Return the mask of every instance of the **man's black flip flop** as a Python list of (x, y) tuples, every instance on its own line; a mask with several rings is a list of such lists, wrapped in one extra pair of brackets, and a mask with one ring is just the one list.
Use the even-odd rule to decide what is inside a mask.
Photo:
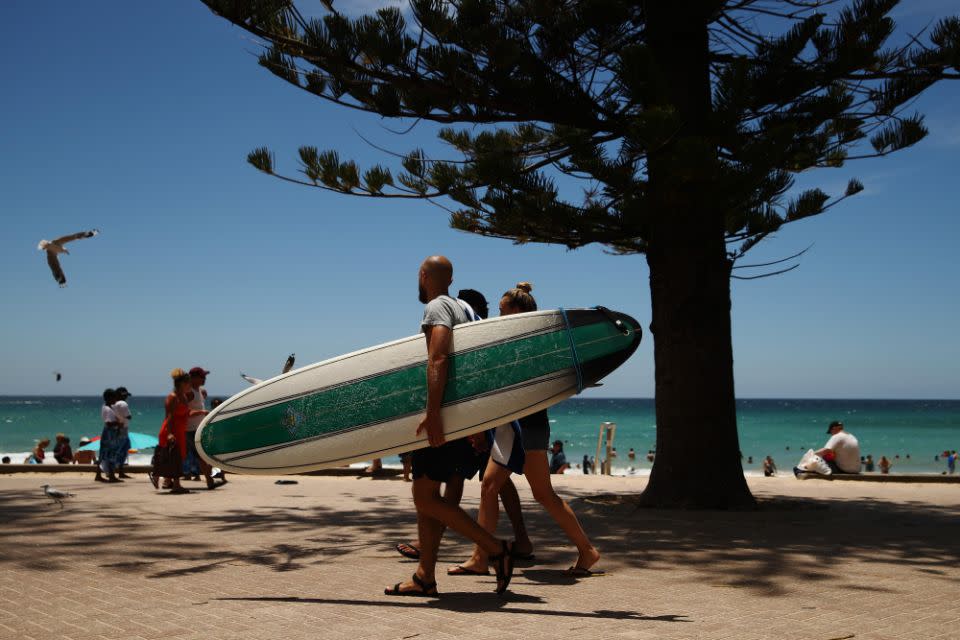
[(385, 595), (393, 596), (416, 597), (438, 597), (439, 593), (436, 590), (436, 582), (427, 583), (414, 573), (411, 580), (421, 589), (419, 590), (403, 591), (399, 590), (402, 583), (396, 583), (393, 588), (384, 590)]

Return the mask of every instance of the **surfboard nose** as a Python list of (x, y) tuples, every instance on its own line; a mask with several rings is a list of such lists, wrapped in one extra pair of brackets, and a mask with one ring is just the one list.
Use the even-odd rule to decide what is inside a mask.
[(598, 308), (590, 311), (597, 316), (591, 320), (600, 323), (605, 323), (607, 335), (616, 342), (616, 348), (598, 358), (590, 359), (581, 363), (582, 373), (585, 384), (594, 384), (612, 372), (630, 358), (640, 345), (642, 338), (642, 329), (639, 322), (631, 316), (624, 313), (603, 308)]

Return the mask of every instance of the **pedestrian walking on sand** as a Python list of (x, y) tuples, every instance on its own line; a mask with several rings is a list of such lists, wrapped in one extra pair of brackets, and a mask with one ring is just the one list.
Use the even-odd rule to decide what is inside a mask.
[[(600, 560), (600, 554), (590, 541), (569, 505), (557, 495), (552, 486), (547, 451), (550, 441), (549, 417), (545, 409), (519, 420), (525, 456), (523, 473), (530, 485), (534, 497), (546, 510), (577, 548), (579, 554), (576, 561), (567, 571), (569, 575), (586, 577), (593, 574), (591, 568)], [(498, 510), (497, 497), (501, 485), (510, 474), (509, 470), (501, 466), (488, 464), (481, 487), (480, 524), (489, 531), (495, 531)], [(516, 287), (505, 292), (500, 301), (500, 315), (537, 311), (537, 306), (530, 283), (521, 282)], [(476, 573), (488, 572), (488, 559), (485, 554), (485, 549), (477, 544), (470, 559), (449, 571), (466, 570)]]
[(176, 368), (170, 372), (173, 383), (173, 390), (165, 399), (165, 417), (158, 436), (159, 442), (153, 458), (153, 469), (150, 475), (150, 479), (155, 488), (160, 488), (159, 483), (160, 478), (165, 479), (162, 488), (178, 494), (189, 493), (180, 483), (182, 468), (182, 462), (186, 454), (186, 427), (190, 412), (188, 404), (188, 395), (191, 391), (191, 382), (190, 375), (182, 369)]
[(453, 266), (444, 256), (433, 256), (423, 261), (418, 274), (419, 299), (425, 306), (421, 328), (426, 337), (427, 355), (426, 377), (427, 389), (426, 413), (417, 430), (417, 434), (425, 432), (430, 446), (413, 452), (413, 496), (417, 514), (420, 548), (418, 568), (409, 581), (398, 583), (385, 590), (385, 594), (393, 596), (423, 596), (434, 597), (438, 595), (435, 573), (438, 551), (444, 530), (448, 527), (474, 541), (489, 557), (496, 569), (497, 593), (503, 593), (508, 587), (513, 571), (512, 544), (497, 538), (483, 528), (458, 506), (445, 502), (440, 493), (440, 485), (454, 474), (466, 456), (472, 455), (470, 444), (464, 439), (446, 442), (441, 411), (443, 396), (446, 388), (453, 329), (456, 325), (469, 321), (463, 306), (449, 296), (449, 287), (452, 281)]
[[(122, 449), (124, 442), (121, 436), (119, 419), (113, 409), (114, 404), (118, 398), (115, 389), (109, 388), (103, 392), (104, 404), (101, 409), (101, 419), (104, 425), (100, 438), (99, 461), (95, 481), (116, 483), (123, 481), (115, 475), (117, 470), (127, 453)], [(105, 473), (107, 478), (102, 478)]]
[(206, 379), (210, 372), (202, 367), (196, 366), (189, 371), (191, 383), (191, 391), (188, 402), (190, 413), (188, 418), (185, 436), (187, 451), (187, 465), (193, 473), (192, 480), (200, 480), (197, 470), (203, 474), (208, 489), (214, 490), (217, 486), (211, 476), (211, 466), (198, 455), (195, 441), (196, 433), (204, 418), (208, 413), (206, 406), (207, 392), (204, 386)]
[(132, 414), (126, 401), (131, 395), (125, 387), (121, 386), (116, 389), (117, 400), (112, 406), (115, 414), (120, 425), (119, 429), (121, 442), (117, 456), (120, 461), (118, 467), (118, 477), (126, 479), (131, 477), (124, 473), (124, 468), (128, 462), (131, 443), (129, 436), (129, 424), (132, 418)]

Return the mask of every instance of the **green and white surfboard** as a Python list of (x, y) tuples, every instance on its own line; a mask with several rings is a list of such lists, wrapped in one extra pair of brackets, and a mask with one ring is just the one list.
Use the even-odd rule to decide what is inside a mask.
[[(208, 415), (196, 433), (197, 449), (209, 463), (232, 472), (255, 474), (286, 474), (322, 469), (427, 447), (425, 435), (415, 435), (426, 404), (426, 345), (422, 334), (312, 364), (255, 385), (228, 399)], [(638, 323), (629, 316), (602, 308), (542, 311), (504, 316), (455, 326), (442, 413), (447, 440), (460, 438), (516, 419), (552, 405), (601, 380), (629, 358), (639, 345), (642, 333)]]

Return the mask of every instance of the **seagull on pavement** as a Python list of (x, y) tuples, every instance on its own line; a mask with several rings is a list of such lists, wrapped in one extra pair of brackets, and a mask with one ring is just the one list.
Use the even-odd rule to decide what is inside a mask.
[(69, 493), (52, 487), (48, 484), (42, 485), (44, 495), (60, 505), (61, 509), (63, 508), (63, 500), (67, 498), (75, 497), (75, 494)]
[(59, 284), (62, 289), (66, 286), (66, 277), (59, 262), (58, 254), (62, 253), (69, 254), (69, 252), (63, 245), (76, 240), (95, 236), (99, 234), (99, 230), (95, 229), (89, 231), (85, 231), (61, 237), (51, 241), (45, 240), (41, 240), (38, 245), (38, 250), (46, 251), (47, 257), (47, 261), (54, 278)]

